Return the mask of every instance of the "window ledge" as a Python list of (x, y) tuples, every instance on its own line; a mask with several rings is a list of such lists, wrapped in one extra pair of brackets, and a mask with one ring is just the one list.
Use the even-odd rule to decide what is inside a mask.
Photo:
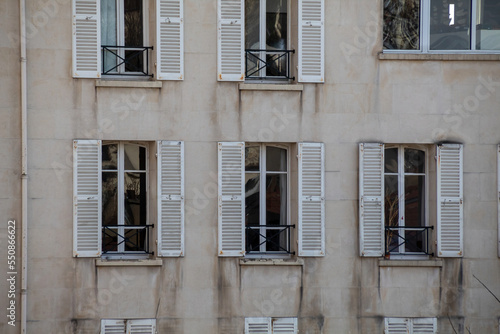
[(98, 267), (122, 267), (129, 266), (127, 267), (134, 266), (162, 266), (163, 262), (161, 259), (148, 259), (126, 260), (114, 260), (96, 259), (94, 264)]
[(409, 60), (432, 61), (500, 61), (500, 54), (438, 54), (420, 53), (416, 54), (410, 53), (385, 53), (381, 52), (377, 55), (379, 60)]
[(283, 259), (240, 259), (240, 265), (243, 266), (253, 266), (257, 265), (268, 266), (303, 266), (305, 262), (301, 259), (292, 260), (287, 261)]
[(162, 88), (162, 81), (144, 81), (122, 80), (103, 80), (97, 79), (95, 85), (97, 87), (101, 87), (124, 88)]
[(379, 267), (442, 267), (443, 265), (443, 261), (441, 260), (379, 260)]
[(259, 84), (257, 83), (253, 84), (247, 83), (240, 83), (239, 86), (239, 90), (245, 90), (258, 91), (256, 90), (265, 91), (303, 91), (303, 85), (301, 84)]

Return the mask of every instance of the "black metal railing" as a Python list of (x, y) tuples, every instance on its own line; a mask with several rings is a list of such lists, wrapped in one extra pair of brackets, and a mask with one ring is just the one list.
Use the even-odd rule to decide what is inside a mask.
[(277, 50), (255, 49), (245, 49), (245, 56), (246, 69), (245, 78), (248, 79), (280, 79), (293, 80), (296, 78), (291, 76), (291, 54), (296, 52), (293, 50)]
[[(418, 227), (393, 227), (385, 226), (385, 241), (386, 249), (385, 254), (387, 255), (391, 254), (406, 255), (429, 255), (433, 256), (435, 254), (430, 252), (429, 242), (430, 238), (430, 230), (434, 230), (434, 226)], [(400, 252), (400, 246), (404, 246), (405, 250), (404, 252)]]
[[(150, 231), (155, 225), (107, 225), (102, 227), (102, 253), (104, 254), (108, 253), (117, 254), (155, 254), (150, 249)], [(120, 252), (118, 250), (120, 245), (124, 244), (124, 251)]]
[[(294, 254), (296, 253), (291, 251), (290, 246), (291, 228), (295, 228), (295, 225), (254, 225), (250, 226), (246, 226), (246, 254)], [(261, 245), (265, 245), (266, 250), (262, 253), (261, 249)]]
[(149, 71), (149, 51), (154, 49), (152, 46), (139, 46), (135, 47), (103, 45), (102, 48), (102, 75), (109, 75), (132, 76), (154, 76)]

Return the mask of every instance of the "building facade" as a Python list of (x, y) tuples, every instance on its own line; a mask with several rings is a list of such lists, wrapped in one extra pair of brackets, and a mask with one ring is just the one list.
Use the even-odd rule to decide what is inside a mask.
[(0, 49), (4, 65), (0, 78), (2, 220), (0, 237), (1, 307), (6, 314), (0, 320), (1, 333), (365, 333), (498, 333), (500, 313), (500, 236), (499, 232), (500, 168), (500, 7), (495, 0), (353, 0), (22, 0), (0, 2)]

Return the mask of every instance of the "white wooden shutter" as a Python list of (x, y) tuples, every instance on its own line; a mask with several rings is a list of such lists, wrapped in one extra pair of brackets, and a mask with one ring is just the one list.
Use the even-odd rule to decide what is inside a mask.
[(360, 256), (375, 257), (382, 256), (384, 251), (384, 144), (374, 143), (363, 143), (359, 145), (359, 208), (360, 252)]
[(409, 319), (405, 318), (385, 318), (385, 329), (384, 334), (410, 334), (409, 327)]
[(412, 319), (411, 320), (411, 332), (409, 333), (416, 334), (433, 334), (437, 333), (437, 319), (435, 318), (414, 318)]
[(101, 51), (100, 12), (100, 0), (73, 0), (72, 30), (73, 68), (73, 77), (78, 78), (99, 78), (101, 75)]
[(157, 219), (158, 256), (164, 256), (178, 257), (184, 255), (184, 143), (179, 141), (159, 141), (157, 146), (158, 180), (158, 221)]
[(134, 319), (132, 320), (127, 320), (127, 330), (126, 334), (156, 334), (156, 320), (154, 319)]
[(259, 318), (253, 317), (255, 318), (245, 318), (245, 334), (272, 334), (271, 329), (271, 318), (263, 317), (264, 318)]
[(218, 145), (218, 224), (219, 256), (240, 256), (244, 255), (244, 221), (245, 209), (244, 178), (245, 144), (242, 142), (220, 142)]
[(244, 53), (244, 0), (218, 0), (218, 39), (217, 43), (218, 51), (217, 59), (218, 73), (218, 81), (243, 81), (245, 72)]
[(102, 158), (101, 153), (101, 140), (75, 140), (73, 143), (73, 248), (73, 256), (78, 257), (97, 257), (101, 255), (101, 221), (102, 193), (101, 162)]
[(323, 143), (299, 143), (298, 152), (298, 193), (299, 199), (298, 212), (298, 252), (299, 256), (325, 256), (325, 228), (324, 224), (325, 218), (324, 172), (324, 147)]
[(297, 318), (275, 318), (271, 320), (272, 330), (272, 334), (296, 334), (298, 333), (297, 322)]
[(121, 319), (120, 320), (114, 319), (104, 319), (102, 320), (101, 321), (101, 334), (124, 334), (126, 330), (126, 321)]
[(156, 45), (157, 49), (157, 80), (183, 80), (184, 74), (184, 35), (183, 30), (184, 26), (183, 17), (183, 0), (156, 0), (157, 16), (157, 41)]
[(437, 230), (438, 256), (443, 257), (463, 257), (463, 180), (463, 146), (459, 144), (444, 144), (437, 147), (437, 197), (438, 201), (437, 206)]
[(498, 145), (497, 164), (497, 170), (498, 168), (497, 177), (497, 181), (498, 199), (498, 255), (500, 258), (500, 145)]
[(320, 83), (324, 82), (324, 0), (299, 0), (298, 45), (298, 82), (309, 82)]

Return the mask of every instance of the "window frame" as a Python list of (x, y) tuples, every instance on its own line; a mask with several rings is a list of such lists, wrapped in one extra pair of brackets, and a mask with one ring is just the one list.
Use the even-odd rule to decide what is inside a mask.
[[(419, 14), (420, 18), (419, 23), (419, 50), (387, 49), (382, 46), (383, 53), (404, 54), (500, 54), (500, 50), (477, 50), (476, 46), (477, 24), (476, 26), (477, 8), (477, 0), (471, 0), (470, 24), (469, 28), (470, 34), (469, 40), (470, 44), (470, 49), (466, 50), (430, 50), (430, 28), (431, 0), (420, 0), (420, 10)], [(382, 8), (382, 18), (384, 15), (384, 8)]]

